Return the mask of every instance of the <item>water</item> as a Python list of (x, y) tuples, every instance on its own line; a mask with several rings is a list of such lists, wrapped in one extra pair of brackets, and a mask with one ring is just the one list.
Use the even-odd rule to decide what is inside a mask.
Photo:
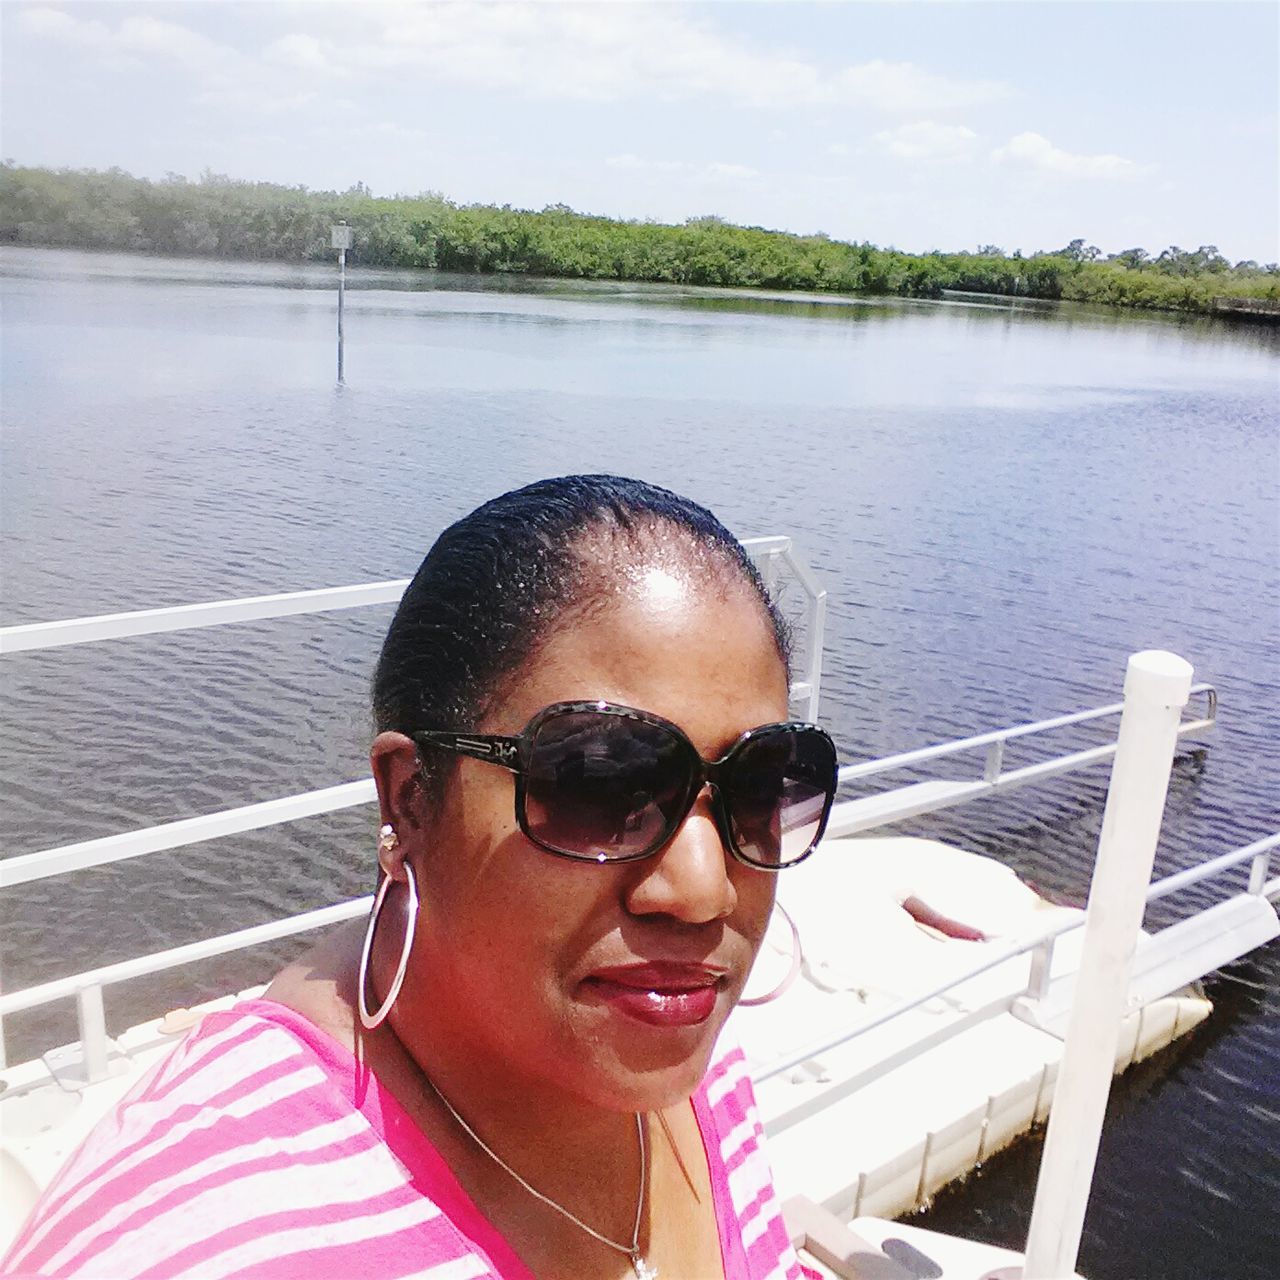
[[(1185, 653), (1222, 694), (1221, 722), (1204, 752), (1182, 749), (1175, 770), (1156, 874), (1244, 844), (1279, 827), (1280, 707), (1277, 703), (1278, 536), (1277, 339), (1274, 332), (1207, 321), (992, 303), (845, 302), (661, 288), (353, 272), (348, 300), (347, 388), (335, 389), (330, 271), (7, 250), (0, 261), (4, 303), (3, 622), (21, 622), (409, 575), (442, 525), (502, 489), (558, 471), (615, 470), (669, 485), (711, 505), (740, 535), (791, 532), (831, 593), (823, 717), (852, 760), (1116, 700), (1127, 654), (1154, 645)], [(15, 854), (363, 776), (367, 679), (387, 610), (378, 608), (24, 655), (3, 665), (3, 853)], [(1080, 1261), (1093, 1280), (1261, 1280), (1276, 1273), (1280, 1132), (1280, 950), (1273, 944), (1210, 982), (1215, 1018), (1117, 1085)], [(30, 887), (7, 895), (2, 959), (9, 989), (369, 891), (373, 865), (371, 816), (351, 811)], [(1105, 769), (902, 827), (1000, 857), (1050, 892), (1082, 898), (1101, 818)], [(933, 1210), (934, 1224), (1017, 1246), (1023, 1241), (1039, 1147), (1034, 1140), (997, 1159)], [(112, 1026), (258, 980), (291, 949), (281, 945), (114, 990), (107, 999)], [(59, 1007), (9, 1020), (13, 1055), (73, 1038), (69, 1012)], [(1223, 892), (1209, 885), (1152, 908), (1154, 925)]]

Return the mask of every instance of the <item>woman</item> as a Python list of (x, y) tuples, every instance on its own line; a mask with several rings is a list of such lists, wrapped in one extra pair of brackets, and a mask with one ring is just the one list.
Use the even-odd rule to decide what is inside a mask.
[(546, 480), (491, 501), (443, 533), (404, 594), (375, 671), (372, 761), (381, 813), (379, 890), (367, 925), (341, 932), (276, 977), (263, 998), (211, 1017), (101, 1125), (50, 1187), (7, 1262), (20, 1274), (529, 1277), (777, 1277), (799, 1275), (773, 1195), (740, 1052), (715, 1052), (717, 1036), (742, 991), (773, 906), (776, 870), (811, 853), (825, 825), (835, 787), (835, 750), (821, 729), (788, 722), (787, 632), (742, 548), (709, 512), (664, 490), (613, 476)]

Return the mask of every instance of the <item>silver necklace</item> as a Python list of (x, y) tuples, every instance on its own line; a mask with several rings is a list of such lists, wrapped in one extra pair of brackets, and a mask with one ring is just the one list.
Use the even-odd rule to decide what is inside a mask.
[(641, 1168), (634, 1224), (630, 1243), (626, 1244), (607, 1237), (584, 1222), (569, 1210), (535, 1188), (499, 1156), (464, 1119), (424, 1071), (423, 1078), (452, 1117), (481, 1150), (532, 1196), (557, 1212), (596, 1240), (627, 1257), (637, 1280), (658, 1280), (658, 1270), (644, 1258), (639, 1246), (639, 1236), (644, 1206), (648, 1166), (648, 1143), (644, 1125), (639, 1113), (635, 1113)]

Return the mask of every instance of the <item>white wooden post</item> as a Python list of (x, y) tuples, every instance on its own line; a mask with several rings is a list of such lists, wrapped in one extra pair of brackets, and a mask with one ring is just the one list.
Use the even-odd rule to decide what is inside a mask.
[(1189, 696), (1192, 668), (1184, 659), (1164, 651), (1144, 651), (1129, 658), (1116, 753), (1088, 904), (1081, 960), (1029, 1229), (1022, 1280), (1067, 1280), (1074, 1272), (1113, 1070), (1121, 1020), (1126, 1010), (1131, 964), (1144, 911), (1181, 712)]

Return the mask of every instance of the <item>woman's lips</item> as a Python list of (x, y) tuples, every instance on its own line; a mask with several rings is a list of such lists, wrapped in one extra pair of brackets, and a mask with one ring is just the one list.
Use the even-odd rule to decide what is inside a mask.
[(725, 975), (723, 971), (699, 966), (665, 963), (653, 963), (600, 970), (588, 976), (585, 985), (590, 992), (612, 1009), (651, 1026), (666, 1027), (695, 1026), (707, 1021), (714, 1012)]

